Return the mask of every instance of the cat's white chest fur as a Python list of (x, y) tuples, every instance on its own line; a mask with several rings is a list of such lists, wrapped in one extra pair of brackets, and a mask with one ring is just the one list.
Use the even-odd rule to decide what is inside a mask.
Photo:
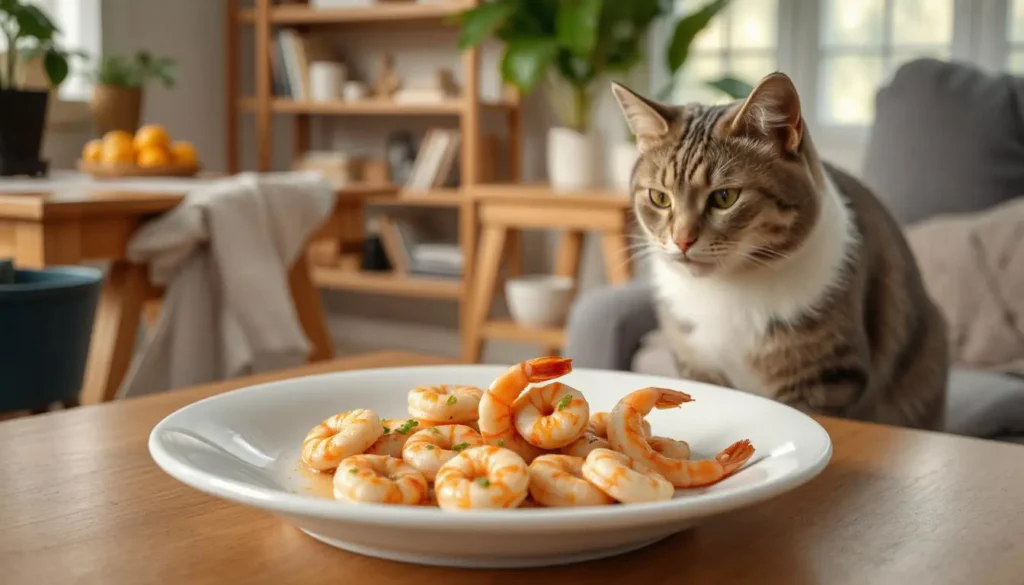
[(724, 375), (733, 387), (760, 394), (766, 391), (759, 376), (749, 365), (750, 356), (755, 353), (770, 323), (775, 320), (792, 321), (814, 308), (832, 286), (838, 284), (845, 259), (855, 246), (857, 238), (850, 211), (829, 181), (823, 200), (817, 224), (803, 245), (786, 260), (774, 263), (771, 267), (736, 275), (692, 277), (686, 268), (662, 256), (653, 258), (652, 275), (657, 295), (664, 301), (675, 318), (693, 327), (686, 337), (683, 359), (689, 366), (705, 372)]

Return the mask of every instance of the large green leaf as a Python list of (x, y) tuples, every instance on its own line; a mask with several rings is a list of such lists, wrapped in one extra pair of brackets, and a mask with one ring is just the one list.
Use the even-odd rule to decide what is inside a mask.
[(44, 56), (44, 67), (50, 82), (51, 87), (55, 88), (61, 85), (67, 77), (69, 72), (69, 65), (66, 57), (53, 47)]
[(524, 94), (529, 94), (554, 60), (558, 52), (557, 42), (550, 38), (522, 38), (508, 42), (502, 62), (502, 74), (504, 79), (515, 86)]
[(503, 26), (519, 7), (519, 0), (499, 0), (482, 4), (461, 14), (462, 27), (458, 41), (459, 49), (464, 50), (477, 45), (493, 34), (498, 29)]
[(730, 0), (714, 0), (695, 12), (678, 21), (667, 49), (666, 60), (671, 74), (678, 71), (686, 61), (692, 44), (697, 35), (704, 30), (716, 15), (728, 6)]
[(26, 5), (16, 8), (13, 13), (19, 28), (19, 36), (33, 38), (43, 41), (52, 39), (57, 29), (44, 12), (34, 5)]
[(751, 84), (731, 76), (725, 76), (721, 78), (707, 82), (707, 85), (716, 89), (735, 99), (741, 99), (745, 98), (752, 92), (754, 88)]
[(556, 23), (557, 36), (560, 46), (566, 49), (578, 57), (588, 57), (593, 51), (598, 39), (598, 31), (604, 0), (562, 0), (558, 7)]

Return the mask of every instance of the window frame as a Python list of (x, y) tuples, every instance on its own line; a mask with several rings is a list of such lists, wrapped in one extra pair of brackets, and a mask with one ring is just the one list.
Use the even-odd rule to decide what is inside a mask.
[[(791, 76), (801, 96), (804, 116), (819, 148), (824, 151), (842, 152), (858, 164), (870, 131), (870, 125), (829, 124), (821, 121), (821, 62), (827, 51), (820, 41), (822, 31), (824, 0), (778, 0), (778, 24), (776, 48), (777, 68)], [(954, 0), (953, 35), (949, 54), (951, 59), (970, 62), (988, 71), (1006, 71), (1013, 46), (1009, 38), (1010, 0)], [(664, 47), (678, 14), (655, 26), (652, 36), (652, 62), (651, 77), (652, 87), (659, 89), (667, 82)], [(886, 36), (890, 42), (891, 31)]]

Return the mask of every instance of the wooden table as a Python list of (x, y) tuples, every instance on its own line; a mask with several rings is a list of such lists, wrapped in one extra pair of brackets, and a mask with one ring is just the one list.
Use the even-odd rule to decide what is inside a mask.
[[(112, 260), (98, 307), (82, 395), (82, 403), (103, 402), (114, 397), (129, 367), (144, 302), (161, 294), (149, 285), (145, 266), (128, 262), (125, 251), (130, 236), (142, 223), (176, 206), (184, 198), (183, 181), (153, 184), (159, 186), (131, 192), (115, 183), (106, 190), (94, 184), (58, 183), (48, 191), (36, 192), (24, 190), (26, 181), (14, 183), (0, 182), (0, 257), (13, 257), (17, 266), (28, 268), (76, 264), (90, 260)], [(310, 279), (306, 256), (302, 255), (290, 270), (289, 283), (300, 321), (313, 346), (311, 360), (329, 359), (333, 352), (318, 293)], [(362, 214), (361, 197), (394, 191), (391, 187), (376, 189), (361, 187), (340, 190), (334, 213), (314, 239), (333, 239), (336, 245), (345, 236), (362, 236)]]
[[(148, 433), (160, 419), (189, 402), (256, 381), (244, 380), (0, 423), (0, 581), (7, 585), (65, 583), (127, 584), (302, 583), (306, 584), (369, 583), (391, 585), (509, 584), (525, 582), (591, 585), (605, 579), (612, 583), (801, 585), (805, 584), (852, 585), (900, 583), (945, 584), (1020, 584), (1024, 579), (1024, 447), (832, 419), (821, 419), (835, 443), (834, 459), (822, 475), (794, 491), (757, 506), (727, 514), (637, 552), (591, 563), (535, 570), (466, 571), (416, 566), (374, 559), (330, 548), (270, 515), (207, 496), (178, 483), (155, 466), (147, 452)], [(436, 358), (389, 352), (326, 362), (262, 377), (261, 381), (333, 370), (440, 363)]]
[(548, 229), (561, 231), (553, 270), (556, 275), (577, 278), (585, 233), (591, 232), (599, 236), (607, 281), (613, 284), (623, 284), (630, 279), (631, 269), (627, 241), (631, 212), (630, 200), (618, 193), (592, 190), (576, 192), (555, 192), (547, 185), (485, 184), (474, 186), (470, 191), (476, 204), (481, 233), (473, 273), (471, 306), (466, 327), (463, 360), (471, 364), (480, 360), (484, 339), (497, 339), (538, 344), (542, 355), (557, 355), (565, 340), (563, 327), (523, 327), (510, 320), (489, 320), (488, 315), (499, 289), (502, 264), (510, 264), (510, 275), (518, 272), (519, 233), (527, 229)]

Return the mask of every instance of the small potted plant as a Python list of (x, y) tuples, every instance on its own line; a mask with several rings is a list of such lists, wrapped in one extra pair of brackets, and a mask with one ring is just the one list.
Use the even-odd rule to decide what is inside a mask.
[(90, 75), (94, 83), (93, 95), (90, 106), (97, 134), (101, 136), (111, 131), (119, 130), (133, 135), (139, 126), (143, 101), (143, 87), (154, 81), (158, 81), (168, 88), (174, 87), (176, 62), (169, 58), (152, 56), (149, 52), (141, 51), (130, 58), (120, 55), (103, 56)]
[(68, 55), (55, 44), (54, 37), (58, 30), (46, 13), (36, 5), (18, 0), (1, 0), (0, 5), (0, 33), (5, 37), (8, 55), (0, 70), (0, 175), (4, 176), (25, 174), (40, 175), (46, 173), (46, 163), (39, 159), (50, 91), (30, 89), (25, 87), (26, 62), (41, 59), (51, 89), (59, 87), (69, 73)]
[(475, 46), (493, 35), (505, 43), (500, 72), (506, 82), (518, 88), (525, 96), (541, 84), (563, 126), (550, 129), (548, 139), (548, 174), (553, 188), (561, 191), (591, 187), (601, 173), (602, 157), (591, 131), (592, 101), (609, 74), (626, 72), (642, 60), (647, 30), (653, 21), (666, 12), (661, 0), (564, 0), (556, 2), (539, 2), (528, 0), (495, 0), (460, 13), (461, 31), (458, 45), (463, 49)]

